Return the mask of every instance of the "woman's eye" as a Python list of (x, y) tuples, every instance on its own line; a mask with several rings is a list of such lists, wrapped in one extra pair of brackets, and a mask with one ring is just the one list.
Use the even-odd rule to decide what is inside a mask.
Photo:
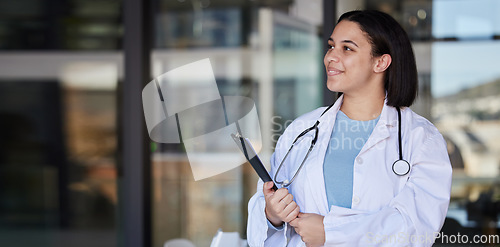
[(334, 49), (334, 46), (330, 45), (328, 45), (328, 49)]
[(348, 51), (352, 51), (352, 49), (346, 46), (345, 45), (344, 50)]

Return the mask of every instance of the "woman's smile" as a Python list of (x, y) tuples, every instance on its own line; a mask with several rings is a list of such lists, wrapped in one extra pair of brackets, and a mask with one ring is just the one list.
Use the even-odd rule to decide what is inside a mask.
[(329, 66), (327, 69), (327, 75), (330, 76), (335, 76), (340, 74), (344, 72), (343, 71)]

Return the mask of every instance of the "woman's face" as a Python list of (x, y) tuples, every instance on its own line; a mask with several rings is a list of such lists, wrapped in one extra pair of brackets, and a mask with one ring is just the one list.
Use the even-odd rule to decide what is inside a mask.
[(344, 20), (337, 24), (328, 42), (329, 48), (324, 58), (324, 62), (327, 75), (327, 86), (329, 90), (346, 94), (367, 92), (368, 93), (373, 92), (374, 87), (383, 87), (383, 82), (378, 82), (381, 80), (375, 80), (375, 74), (374, 69), (377, 61), (371, 55), (372, 47), (366, 35), (360, 28), (358, 24), (354, 22)]

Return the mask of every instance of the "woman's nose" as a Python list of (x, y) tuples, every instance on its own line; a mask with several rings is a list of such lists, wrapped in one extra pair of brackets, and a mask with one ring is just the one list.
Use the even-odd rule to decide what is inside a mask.
[(329, 51), (326, 55), (326, 59), (328, 63), (331, 62), (339, 62), (339, 57), (335, 50), (334, 51), (333, 49)]

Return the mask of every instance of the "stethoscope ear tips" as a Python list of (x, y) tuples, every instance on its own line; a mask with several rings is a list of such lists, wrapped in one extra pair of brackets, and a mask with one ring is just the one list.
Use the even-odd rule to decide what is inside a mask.
[(410, 169), (410, 164), (405, 160), (400, 159), (400, 160), (395, 161), (392, 166), (392, 169), (395, 174), (399, 176), (403, 176), (409, 173)]

